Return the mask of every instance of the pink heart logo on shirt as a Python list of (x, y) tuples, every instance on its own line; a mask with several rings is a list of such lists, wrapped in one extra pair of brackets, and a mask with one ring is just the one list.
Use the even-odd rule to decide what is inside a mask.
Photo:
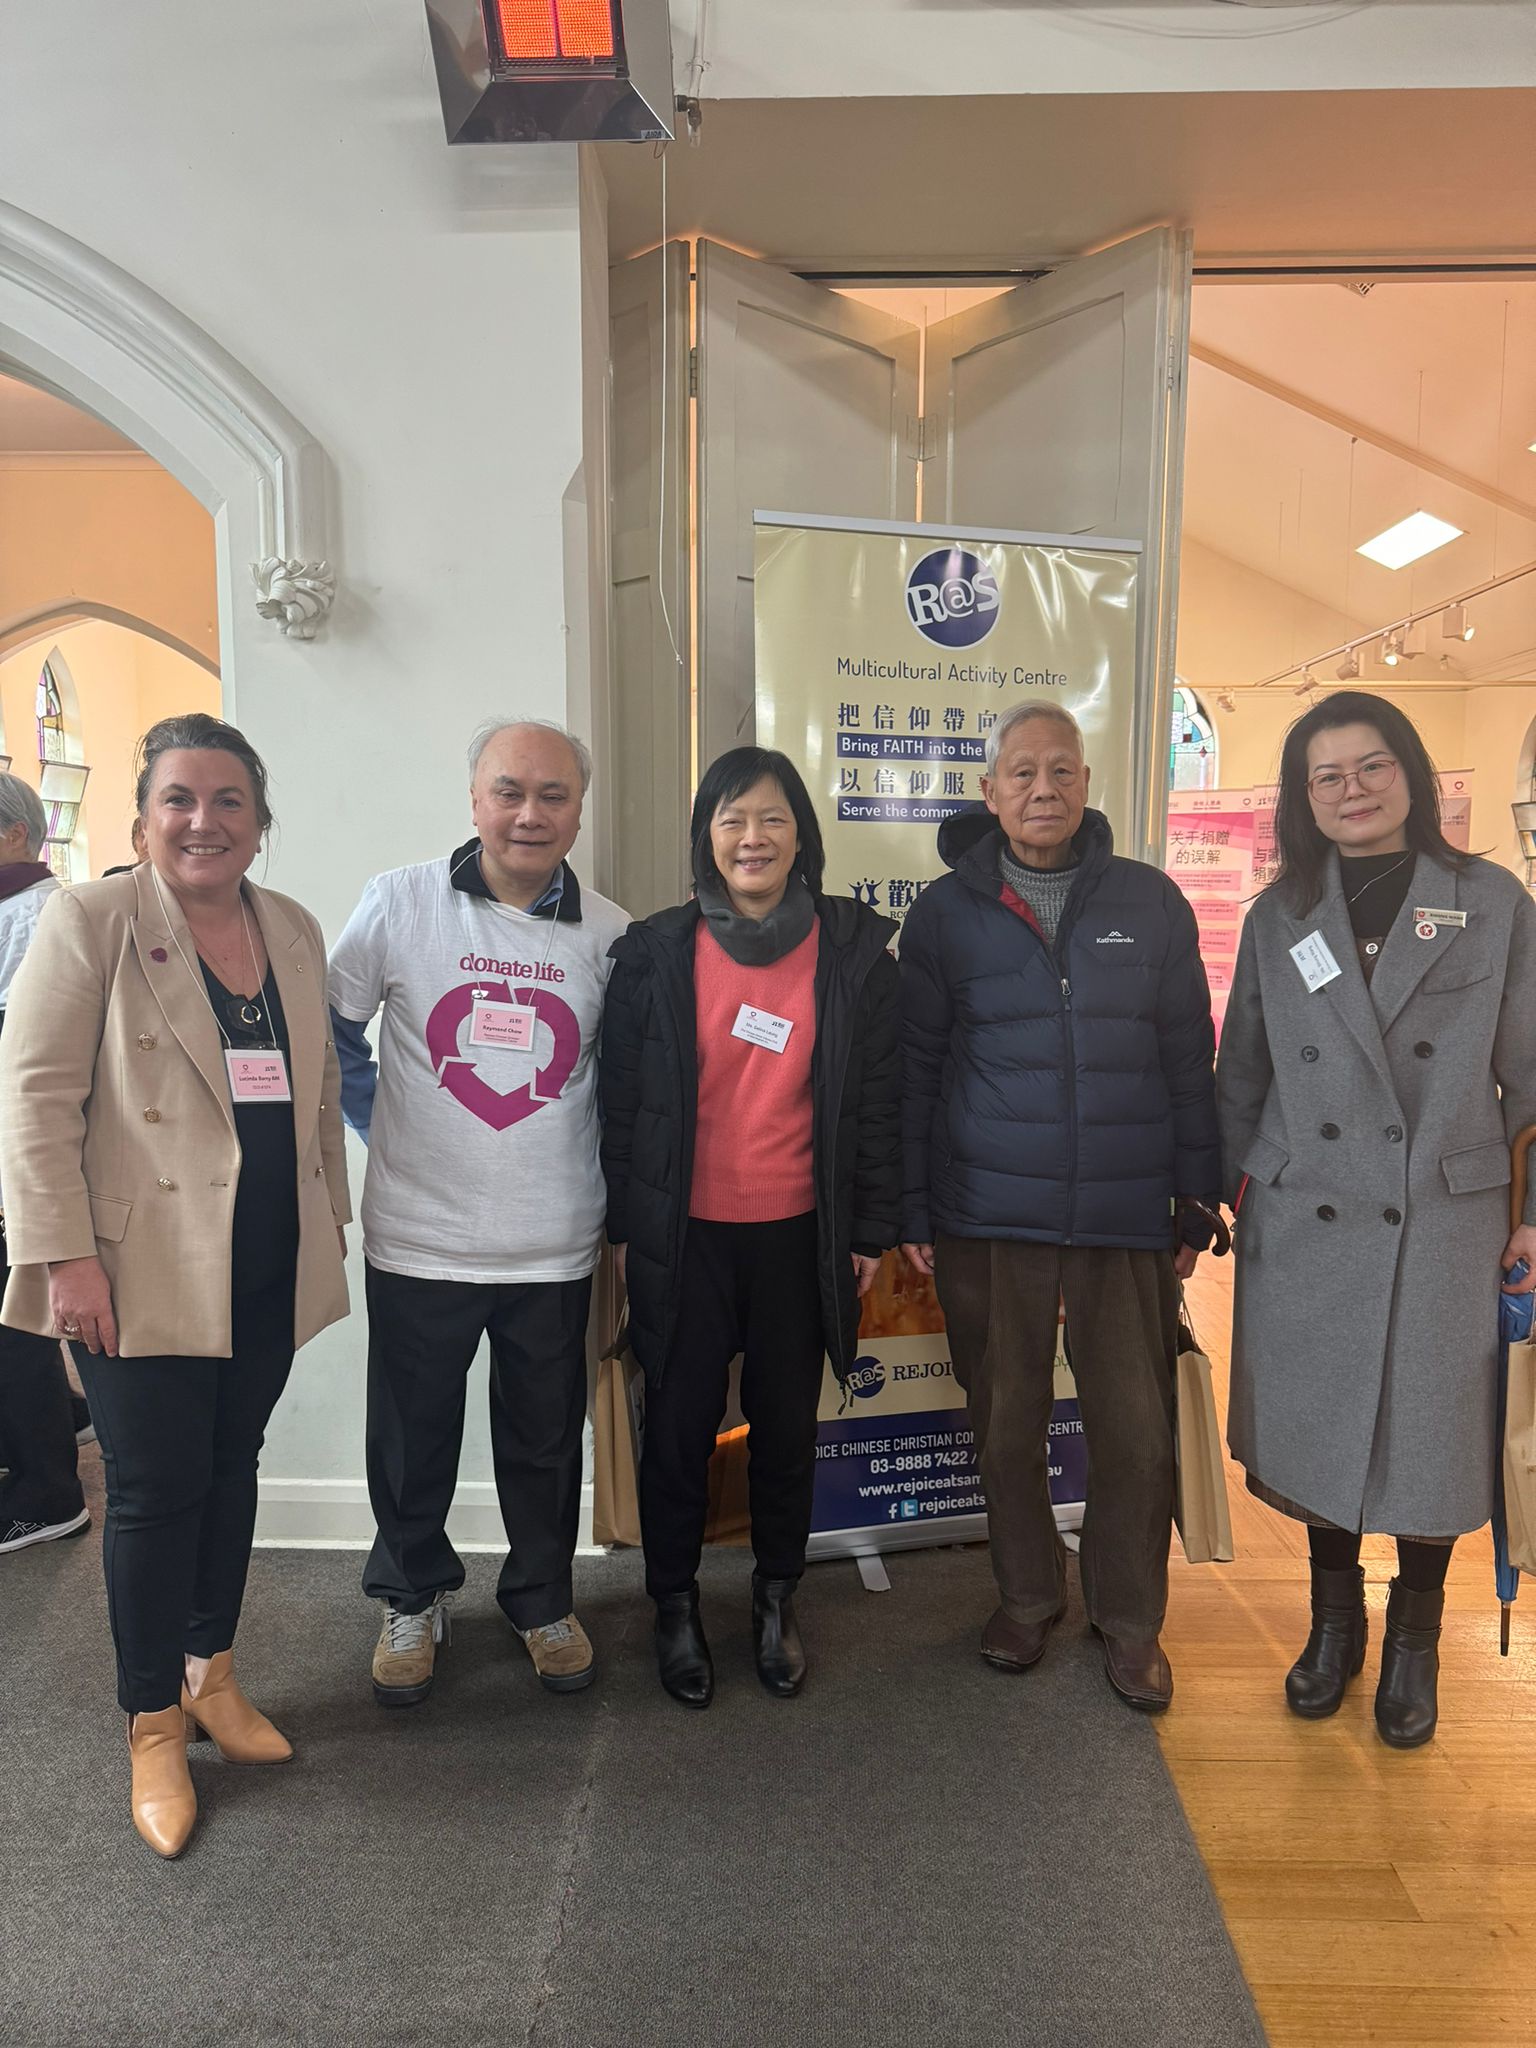
[[(426, 1045), (441, 1086), (474, 1116), (494, 1130), (505, 1131), (560, 1097), (581, 1052), (580, 1026), (569, 1006), (557, 995), (543, 987), (513, 993), (506, 982), (477, 981), (465, 983), (445, 994), (434, 1007), (426, 1027)], [(496, 1001), (517, 1002), (532, 1008), (551, 1031), (554, 1043), (548, 1063), (530, 1080), (504, 1094), (484, 1079), (473, 1061), (459, 1054), (459, 1032), (470, 1016), (477, 993)], [(526, 1072), (525, 1057), (513, 1055), (508, 1063), (520, 1074)]]

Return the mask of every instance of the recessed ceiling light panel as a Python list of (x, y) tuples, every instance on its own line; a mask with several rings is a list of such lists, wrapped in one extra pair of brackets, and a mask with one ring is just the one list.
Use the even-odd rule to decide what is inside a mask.
[(1414, 562), (1462, 535), (1464, 531), (1420, 509), (1360, 546), (1357, 552), (1389, 569), (1397, 570)]

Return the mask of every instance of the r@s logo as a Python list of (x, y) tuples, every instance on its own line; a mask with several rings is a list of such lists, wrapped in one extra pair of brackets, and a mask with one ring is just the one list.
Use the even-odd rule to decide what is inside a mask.
[(878, 1395), (886, 1383), (886, 1369), (879, 1359), (871, 1355), (857, 1357), (845, 1383), (845, 1393), (861, 1399), (869, 1399)]
[(906, 603), (910, 621), (931, 643), (946, 649), (971, 648), (984, 639), (998, 621), (1001, 599), (995, 575), (976, 555), (956, 545), (927, 554), (913, 567), (907, 582)]

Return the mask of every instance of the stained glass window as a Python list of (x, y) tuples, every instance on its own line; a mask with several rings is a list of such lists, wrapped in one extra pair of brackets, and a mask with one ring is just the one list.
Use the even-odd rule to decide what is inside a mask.
[(40, 761), (61, 761), (66, 758), (63, 704), (51, 666), (45, 661), (40, 674), (36, 698), (38, 756)]
[(1172, 723), (1168, 787), (1175, 790), (1202, 789), (1217, 786), (1217, 741), (1213, 726), (1192, 690), (1183, 685), (1175, 687), (1172, 696)]
[[(46, 827), (43, 857), (59, 880), (66, 884), (78, 878), (79, 852), (75, 844), (87, 768), (61, 765), (68, 762), (64, 707), (58, 682), (49, 663), (45, 661), (39, 677), (36, 698), (37, 744)], [(50, 781), (69, 793), (63, 796), (49, 792)], [(49, 764), (61, 764), (52, 774)]]

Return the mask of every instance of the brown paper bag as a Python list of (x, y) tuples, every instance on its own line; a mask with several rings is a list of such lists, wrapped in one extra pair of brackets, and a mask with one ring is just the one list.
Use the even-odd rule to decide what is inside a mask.
[(1235, 1557), (1221, 1437), (1214, 1396), (1210, 1361), (1200, 1350), (1186, 1318), (1181, 1313), (1178, 1340), (1176, 1396), (1177, 1525), (1187, 1560), (1192, 1563), (1229, 1562)]
[(1536, 1341), (1512, 1344), (1508, 1348), (1508, 1386), (1503, 1453), (1504, 1496), (1510, 1562), (1522, 1571), (1536, 1573)]
[(594, 1462), (593, 1538), (595, 1543), (640, 1546), (641, 1536), (637, 1482), (639, 1451), (639, 1416), (644, 1387), (639, 1367), (629, 1347), (627, 1309), (622, 1313), (614, 1340), (599, 1362), (593, 1409)]

